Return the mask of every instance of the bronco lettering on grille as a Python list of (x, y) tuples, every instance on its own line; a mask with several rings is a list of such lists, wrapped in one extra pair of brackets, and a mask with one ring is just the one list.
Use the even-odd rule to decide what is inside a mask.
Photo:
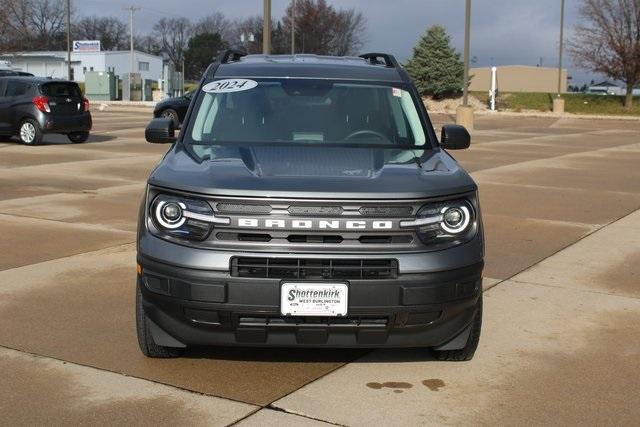
[(394, 221), (388, 220), (301, 220), (269, 219), (247, 218), (237, 218), (235, 221), (237, 227), (246, 228), (269, 229), (295, 229), (320, 230), (333, 229), (338, 230), (342, 229), (351, 230), (364, 230), (368, 229), (379, 230), (389, 230), (394, 228)]

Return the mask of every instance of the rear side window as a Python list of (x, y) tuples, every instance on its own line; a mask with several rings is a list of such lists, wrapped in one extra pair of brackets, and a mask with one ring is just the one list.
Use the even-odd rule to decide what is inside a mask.
[(52, 97), (68, 97), (77, 98), (81, 97), (80, 89), (76, 84), (70, 83), (57, 83), (47, 83), (42, 86), (41, 90), (44, 95)]
[(18, 96), (25, 95), (29, 91), (30, 85), (29, 83), (14, 81), (9, 81), (7, 85), (5, 96)]

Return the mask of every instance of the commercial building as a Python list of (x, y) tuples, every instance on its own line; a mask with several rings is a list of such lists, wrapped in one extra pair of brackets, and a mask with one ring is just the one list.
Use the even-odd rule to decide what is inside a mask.
[[(163, 63), (163, 58), (134, 50), (134, 70), (131, 70), (131, 56), (130, 51), (100, 51), (96, 52), (71, 52), (72, 79), (84, 83), (86, 73), (90, 71), (104, 71), (111, 72), (120, 77), (129, 72), (140, 73), (142, 80), (159, 80), (165, 78)], [(32, 52), (20, 52), (0, 54), (0, 60), (9, 61), (12, 69), (31, 73), (37, 76), (59, 78), (67, 78), (67, 53), (63, 51), (36, 51)]]
[[(516, 65), (497, 66), (497, 87), (500, 92), (544, 92), (553, 93), (557, 92), (558, 84), (558, 69), (554, 68)], [(470, 68), (471, 81), (470, 86), (470, 91), (480, 91), (485, 92), (490, 90), (491, 80), (491, 67)], [(561, 87), (561, 92), (567, 92), (567, 70), (562, 68)]]

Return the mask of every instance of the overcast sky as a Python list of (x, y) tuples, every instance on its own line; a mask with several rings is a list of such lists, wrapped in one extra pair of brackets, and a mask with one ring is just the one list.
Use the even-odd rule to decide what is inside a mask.
[[(476, 58), (476, 66), (516, 64), (535, 65), (541, 61), (544, 66), (557, 67), (560, 14), (560, 0), (472, 0), (472, 29), (471, 56)], [(454, 46), (462, 52), (464, 29), (464, 0), (327, 0), (337, 8), (353, 8), (363, 13), (367, 21), (366, 42), (363, 50), (392, 52), (403, 62), (411, 55), (413, 46), (427, 27), (436, 24), (443, 25), (452, 36)], [(263, 0), (72, 0), (78, 15), (114, 15), (128, 20), (128, 13), (122, 9), (131, 4), (142, 8), (135, 15), (136, 33), (150, 31), (155, 21), (163, 17), (185, 16), (195, 21), (200, 17), (219, 10), (231, 19), (262, 14)], [(565, 33), (570, 36), (577, 17), (577, 11), (581, 0), (566, 0)], [(572, 83), (582, 83), (596, 76), (574, 68), (570, 57), (565, 62), (574, 78)], [(272, 0), (274, 18), (282, 16), (290, 0)]]

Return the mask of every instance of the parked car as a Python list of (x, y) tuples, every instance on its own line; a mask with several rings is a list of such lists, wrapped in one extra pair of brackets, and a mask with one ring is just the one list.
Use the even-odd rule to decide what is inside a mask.
[(155, 106), (153, 114), (155, 118), (161, 117), (170, 119), (176, 129), (180, 128), (184, 120), (185, 116), (193, 95), (193, 92), (187, 92), (182, 96), (169, 98), (159, 102)]
[(80, 143), (87, 141), (92, 125), (92, 120), (89, 108), (89, 101), (84, 98), (78, 85), (74, 82), (33, 77), (0, 77), (0, 134), (13, 136), (17, 135), (24, 144), (35, 145), (41, 142), (44, 134), (51, 133), (65, 134), (71, 142)]
[(13, 76), (22, 76), (33, 77), (33, 74), (26, 72), (12, 70), (4, 69), (0, 69), (0, 77)]
[(175, 136), (172, 119), (154, 118), (145, 130), (147, 142), (173, 144), (150, 176), (140, 209), (137, 248), (136, 322), (139, 347), (147, 357), (174, 357), (190, 345), (369, 348), (374, 347), (430, 347), (440, 360), (470, 360), (475, 353), (481, 330), (484, 241), (477, 185), (447, 151), (470, 147), (470, 136), (463, 126), (444, 125), (439, 142), (422, 100), (408, 74), (391, 55), (377, 53), (341, 58), (310, 55), (286, 56), (248, 55), (228, 50), (209, 67), (192, 100), (179, 136)]

